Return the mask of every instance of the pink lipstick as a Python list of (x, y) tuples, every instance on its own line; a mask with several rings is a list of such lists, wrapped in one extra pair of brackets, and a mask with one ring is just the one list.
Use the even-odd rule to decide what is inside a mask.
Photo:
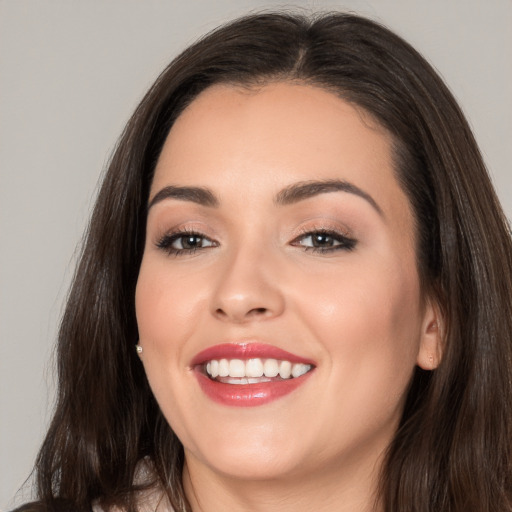
[(221, 404), (232, 406), (255, 406), (265, 404), (289, 394), (306, 382), (315, 366), (313, 361), (288, 352), (271, 345), (259, 343), (227, 343), (208, 348), (195, 356), (191, 363), (201, 388), (208, 397)]

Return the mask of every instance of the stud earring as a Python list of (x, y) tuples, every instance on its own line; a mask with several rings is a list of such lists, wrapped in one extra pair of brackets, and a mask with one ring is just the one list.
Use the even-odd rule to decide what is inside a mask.
[(138, 355), (141, 356), (141, 355), (143, 351), (142, 346), (141, 347), (138, 343), (136, 346), (136, 350)]

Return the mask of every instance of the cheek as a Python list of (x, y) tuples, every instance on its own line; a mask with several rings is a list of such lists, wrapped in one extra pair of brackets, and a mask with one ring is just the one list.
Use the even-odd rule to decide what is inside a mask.
[(151, 256), (143, 259), (136, 287), (136, 311), (140, 342), (143, 349), (142, 362), (152, 391), (163, 413), (177, 434), (187, 439), (184, 415), (192, 411), (190, 396), (183, 391), (190, 387), (194, 378), (188, 368), (184, 347), (193, 336), (198, 324), (196, 311), (205, 309), (205, 303), (194, 282), (194, 276), (183, 272), (175, 273), (170, 272), (166, 260)]
[[(420, 339), (421, 325), (421, 310), (419, 284), (414, 265), (405, 265), (401, 261), (388, 260), (388, 264), (369, 264), (340, 266), (339, 272), (312, 276), (297, 289), (297, 303), (307, 327), (322, 344), (335, 371), (346, 377), (371, 381), (402, 385), (407, 382), (414, 367)], [(309, 289), (309, 293), (303, 293), (305, 289)]]
[(336, 439), (341, 431), (360, 439), (363, 444), (376, 432), (393, 433), (400, 419), (408, 386), (414, 370), (420, 335), (420, 315), (419, 288), (415, 275), (408, 275), (397, 266), (372, 270), (367, 266), (364, 273), (358, 273), (355, 268), (339, 277), (340, 281), (333, 289), (333, 279), (316, 279), (314, 290), (307, 303), (302, 302), (301, 315), (306, 327), (323, 346), (326, 362), (329, 367), (323, 389), (322, 403), (316, 404), (324, 416), (334, 418), (327, 427), (326, 437)]
[(163, 263), (156, 258), (148, 258), (142, 262), (136, 289), (136, 312), (140, 338), (145, 352), (155, 350), (162, 352), (177, 351), (180, 344), (190, 337), (196, 325), (194, 319), (197, 309), (204, 308), (205, 306), (198, 289), (194, 282), (194, 276), (181, 273), (170, 273), (164, 259)]

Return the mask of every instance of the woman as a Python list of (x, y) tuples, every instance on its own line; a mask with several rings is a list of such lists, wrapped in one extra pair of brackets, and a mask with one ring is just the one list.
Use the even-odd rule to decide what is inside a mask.
[(312, 19), (284, 14), (264, 14), (240, 19), (206, 36), (171, 63), (144, 98), (123, 133), (98, 198), (60, 332), (59, 343), (59, 388), (57, 410), (36, 464), (39, 502), (23, 510), (252, 510), (511, 511), (511, 467), (512, 251), (510, 234), (468, 125), (449, 91), (429, 65), (409, 45), (380, 25), (353, 15), (331, 14)]

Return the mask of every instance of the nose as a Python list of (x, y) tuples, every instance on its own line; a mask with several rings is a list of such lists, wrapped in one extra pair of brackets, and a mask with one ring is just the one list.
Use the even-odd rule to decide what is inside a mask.
[(247, 249), (231, 256), (223, 262), (223, 267), (216, 276), (211, 306), (212, 313), (218, 320), (240, 324), (271, 319), (279, 316), (284, 312), (285, 300), (277, 277), (279, 273), (274, 260), (270, 257), (263, 256), (258, 252)]

